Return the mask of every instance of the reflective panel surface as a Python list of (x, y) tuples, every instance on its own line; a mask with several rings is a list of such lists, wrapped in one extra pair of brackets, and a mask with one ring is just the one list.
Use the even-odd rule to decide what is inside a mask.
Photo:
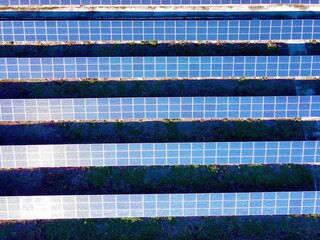
[(0, 146), (0, 168), (23, 168), (46, 167), (75, 167), (98, 166), (131, 166), (176, 165), (208, 165), (212, 164), (219, 165), (252, 164), (320, 164), (320, 146), (319, 141), (288, 141), (286, 142), (204, 142), (182, 143), (145, 143), (123, 144), (80, 144), (58, 145), (32, 145)]
[(1, 0), (0, 5), (81, 5), (141, 5), (182, 5), (180, 4), (186, 5), (193, 4), (191, 5), (208, 4), (320, 4), (319, 0)]
[(320, 214), (320, 196), (319, 192), (255, 192), (253, 193), (213, 193), (191, 194), (156, 194), (134, 195), (97, 195), (39, 196), (17, 197), (0, 197), (0, 220), (46, 219), (75, 218), (110, 218), (133, 217), (163, 217), (174, 216), (178, 217), (191, 216), (214, 216), (269, 215), (308, 214)]
[(0, 99), (0, 121), (40, 121), (63, 120), (108, 120), (112, 121), (120, 119), (125, 120), (150, 119), (148, 120), (165, 119), (209, 119), (213, 118), (218, 119), (228, 118), (233, 119), (241, 119), (252, 118), (256, 119), (293, 118), (319, 118), (320, 114), (320, 96), (269, 96), (265, 97), (183, 97), (119, 98), (98, 98), (74, 99)]
[(28, 42), (33, 41), (225, 41), (230, 40), (234, 41), (286, 40), (311, 40), (320, 39), (320, 20), (308, 19), (293, 19), (291, 20), (210, 20), (176, 20), (178, 21), (166, 20), (149, 21), (147, 20), (125, 21), (21, 21), (0, 21), (0, 40), (5, 42), (18, 41)]
[(314, 56), (305, 55), (301, 56), (227, 56), (205, 57), (82, 57), (76, 58), (72, 57), (66, 58), (0, 58), (0, 79), (41, 79), (82, 78), (131, 78), (212, 78), (235, 77), (313, 77), (320, 76), (320, 56)]

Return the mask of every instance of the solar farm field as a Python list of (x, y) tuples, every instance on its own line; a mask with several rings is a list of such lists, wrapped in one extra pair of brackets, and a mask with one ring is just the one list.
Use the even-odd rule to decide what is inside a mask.
[(320, 42), (320, 14), (319, 1), (311, 0), (177, 0), (5, 0), (0, 3), (0, 177), (0, 239), (318, 239), (320, 235)]
[(1, 2), (1, 5), (178, 5), (183, 4), (192, 5), (221, 4), (319, 4), (319, 1), (315, 0), (5, 0)]

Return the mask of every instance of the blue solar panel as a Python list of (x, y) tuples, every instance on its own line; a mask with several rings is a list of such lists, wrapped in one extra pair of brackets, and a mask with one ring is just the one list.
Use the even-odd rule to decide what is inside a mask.
[(320, 2), (319, 0), (1, 0), (0, 5), (81, 5), (142, 5), (200, 5), (215, 4), (219, 5), (230, 4), (319, 4)]
[(176, 97), (168, 98), (164, 97), (158, 98), (120, 98), (64, 99), (6, 99), (0, 100), (0, 121), (41, 121), (64, 120), (109, 120), (113, 121), (117, 120), (144, 119), (209, 119), (213, 118), (220, 119), (226, 118), (235, 119), (244, 119), (248, 118), (259, 119), (267, 119), (282, 118), (286, 119), (295, 118), (311, 118), (318, 119), (320, 115), (320, 96), (270, 96), (266, 97)]
[(50, 167), (78, 167), (101, 166), (131, 166), (182, 165), (193, 165), (191, 164), (205, 165), (266, 164), (320, 164), (320, 146), (319, 141), (288, 141), (286, 142), (205, 142), (183, 143), (144, 143), (122, 144), (95, 144), (51, 145), (32, 145), (0, 146), (0, 168), (27, 168)]
[(100, 57), (58, 58), (0, 58), (0, 79), (50, 79), (73, 78), (110, 78), (114, 79), (125, 78), (142, 78), (146, 79), (159, 78), (214, 78), (237, 77), (320, 77), (320, 56), (312, 56), (304, 55), (302, 56), (232, 56), (200, 57)]
[(132, 217), (167, 217), (172, 216), (179, 217), (202, 216), (235, 216), (258, 215), (280, 215), (303, 214), (320, 214), (320, 196), (319, 192), (313, 191), (305, 192), (262, 192), (240, 193), (212, 193), (170, 194), (102, 195), (73, 195), (51, 196), (0, 197), (0, 220), (50, 219), (89, 218), (109, 218)]
[(307, 20), (294, 19), (294, 20), (213, 20), (206, 21), (204, 20), (173, 21), (169, 20), (163, 21), (145, 21), (141, 20), (133, 21), (0, 21), (0, 41), (21, 41), (25, 42), (32, 41), (135, 41), (223, 41), (232, 40), (236, 41), (273, 40), (307, 40), (320, 39), (320, 20), (305, 19)]

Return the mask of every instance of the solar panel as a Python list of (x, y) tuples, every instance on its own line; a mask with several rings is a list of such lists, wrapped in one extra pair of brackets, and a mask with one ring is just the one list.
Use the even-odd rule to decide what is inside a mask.
[(317, 119), (320, 115), (320, 96), (268, 96), (266, 97), (166, 97), (134, 98), (108, 98), (64, 99), (0, 99), (0, 121), (32, 121), (73, 120), (108, 120), (113, 121), (117, 120), (144, 119), (154, 120), (161, 119), (222, 119), (226, 118), (233, 119), (245, 119), (249, 118), (258, 119), (267, 119), (282, 118), (286, 119), (295, 118), (312, 118)]
[(220, 5), (229, 4), (320, 4), (319, 0), (1, 0), (0, 5), (81, 5), (142, 5), (199, 5), (216, 4)]
[(227, 56), (205, 57), (112, 57), (46, 58), (0, 58), (0, 79), (46, 79), (77, 78), (108, 78), (117, 79), (122, 78), (126, 79), (139, 78), (149, 79), (158, 78), (213, 78), (236, 77), (313, 77), (320, 76), (320, 56), (314, 56), (305, 55), (301, 56)]
[(320, 164), (320, 146), (319, 141), (288, 141), (286, 142), (205, 142), (183, 143), (145, 143), (123, 144), (81, 144), (59, 145), (32, 145), (0, 146), (0, 168), (23, 168), (46, 167), (76, 167), (99, 166), (144, 166), (167, 165), (210, 165), (261, 164)]
[(294, 19), (292, 20), (198, 20), (182, 20), (174, 21), (168, 20), (146, 21), (142, 20), (130, 21), (0, 21), (0, 41), (21, 41), (25, 42), (32, 41), (129, 41), (223, 41), (231, 40), (235, 41), (239, 40), (243, 41), (266, 40), (307, 40), (320, 39), (320, 20), (306, 19), (307, 20)]
[(225, 216), (268, 215), (309, 214), (320, 214), (320, 193), (315, 191), (308, 191), (306, 192), (261, 192), (239, 193), (219, 193), (185, 194), (155, 194), (133, 195), (74, 195), (52, 196), (0, 197), (0, 220), (48, 219), (92, 218), (112, 218), (135, 217), (166, 217), (173, 216), (178, 217), (201, 216)]

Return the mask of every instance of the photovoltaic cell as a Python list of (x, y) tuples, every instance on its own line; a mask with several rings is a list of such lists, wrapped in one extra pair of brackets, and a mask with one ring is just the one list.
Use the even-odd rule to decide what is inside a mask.
[(136, 217), (167, 217), (171, 216), (176, 217), (205, 216), (236, 216), (259, 215), (281, 215), (304, 214), (320, 214), (320, 194), (316, 191), (308, 191), (306, 192), (260, 192), (238, 193), (207, 193), (175, 194), (155, 194), (133, 195), (73, 195), (51, 196), (34, 196), (0, 197), (0, 220), (54, 219), (111, 218)]
[(216, 4), (220, 5), (227, 4), (320, 4), (319, 0), (1, 0), (0, 5), (81, 5), (142, 5), (199, 5)]
[(32, 145), (0, 146), (0, 168), (27, 168), (50, 167), (77, 167), (100, 166), (144, 166), (167, 165), (213, 165), (258, 164), (320, 164), (320, 146), (319, 141), (288, 141), (286, 142), (205, 142), (183, 143), (145, 143), (123, 144), (87, 144), (53, 145)]
[(76, 58), (72, 57), (68, 58), (0, 58), (0, 79), (41, 79), (82, 78), (112, 78), (117, 79), (122, 78), (126, 79), (145, 78), (143, 79), (162, 78), (212, 78), (235, 77), (315, 77), (320, 76), (320, 56), (302, 55), (304, 56), (237, 56), (193, 57), (82, 57)]
[(234, 41), (275, 40), (307, 40), (320, 39), (320, 20), (306, 19), (307, 20), (296, 19), (291, 20), (198, 20), (180, 20), (174, 21), (168, 20), (146, 21), (142, 20), (130, 21), (0, 21), (0, 41), (8, 42), (15, 41), (21, 41), (25, 42), (34, 41), (138, 41), (225, 41), (230, 40)]
[(117, 120), (144, 119), (154, 120), (159, 119), (221, 119), (225, 118), (234, 119), (245, 119), (249, 118), (258, 119), (267, 119), (282, 118), (286, 119), (295, 118), (319, 118), (320, 114), (320, 96), (270, 96), (266, 97), (171, 97), (129, 98), (98, 98), (74, 99), (0, 99), (0, 121), (40, 121), (63, 120), (108, 120), (113, 121)]

